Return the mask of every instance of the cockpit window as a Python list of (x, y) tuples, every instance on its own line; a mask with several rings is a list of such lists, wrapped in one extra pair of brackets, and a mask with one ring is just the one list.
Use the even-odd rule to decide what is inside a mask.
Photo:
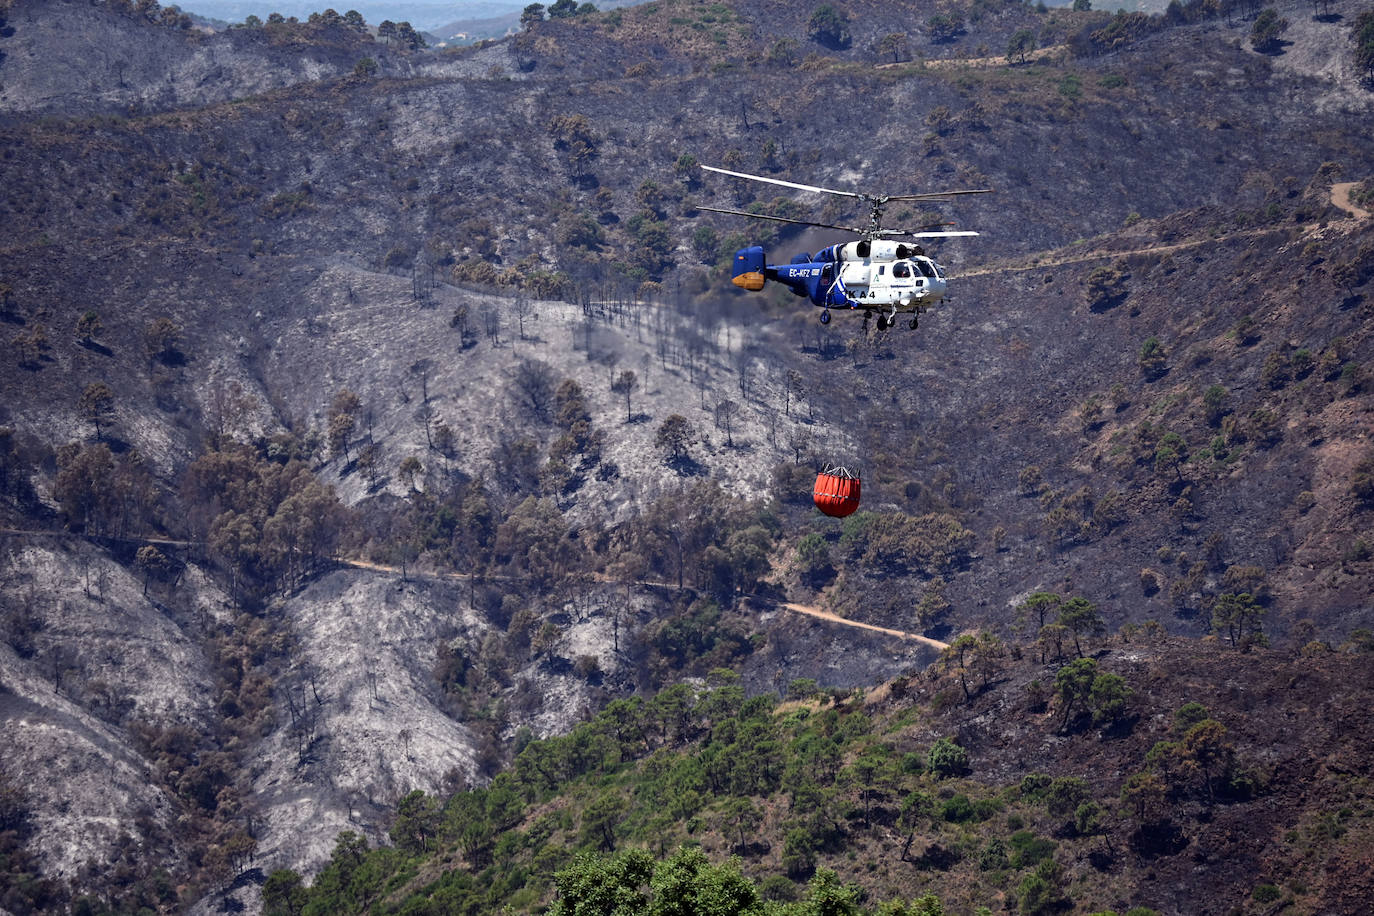
[(909, 278), (911, 275), (910, 268), (908, 264), (904, 262), (894, 263), (893, 276), (897, 278)]
[(916, 264), (924, 276), (932, 278), (936, 277), (937, 275), (932, 266), (932, 264), (924, 261), (915, 261)]

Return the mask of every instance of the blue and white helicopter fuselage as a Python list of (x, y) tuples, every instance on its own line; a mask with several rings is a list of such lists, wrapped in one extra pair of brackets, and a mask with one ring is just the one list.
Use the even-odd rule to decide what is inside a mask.
[(822, 310), (821, 322), (828, 323), (830, 309), (865, 310), (879, 315), (881, 327), (891, 326), (897, 313), (912, 313), (912, 327), (920, 311), (943, 302), (947, 287), (946, 271), (918, 246), (886, 239), (856, 241), (829, 246), (813, 254), (799, 253), (787, 265), (768, 265), (761, 245), (742, 249), (735, 256), (733, 283), (747, 290), (762, 290), (765, 281), (770, 280), (784, 284), (796, 295), (805, 297)]

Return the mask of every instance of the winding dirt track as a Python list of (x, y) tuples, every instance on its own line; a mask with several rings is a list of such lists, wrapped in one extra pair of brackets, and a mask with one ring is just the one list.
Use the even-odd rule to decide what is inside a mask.
[[(948, 644), (922, 635), (847, 619), (815, 607), (789, 603), (782, 603), (777, 606), (791, 612), (842, 625), (923, 643), (937, 649), (947, 648)], [(338, 557), (333, 561), (347, 567), (403, 575), (402, 568), (358, 559)], [(33, 530), (0, 528), (0, 535), (33, 536), (64, 538), (82, 538), (83, 536), (60, 530)], [(462, 573), (437, 573), (408, 570), (404, 574), (417, 578), (436, 580), (468, 580), (470, 575)], [(198, 543), (161, 538), (121, 538), (124, 540), (178, 547), (203, 546)], [(671, 587), (666, 583), (640, 582), (635, 584), (654, 587)], [(488, 575), (485, 579), (497, 579), (502, 578)]]
[[(1038, 270), (1075, 263), (1126, 257), (1131, 255), (1168, 253), (1217, 243), (1222, 239), (1272, 234), (1276, 231), (1275, 227), (1261, 227), (1254, 229), (1240, 230), (1218, 238), (1213, 237), (1186, 240), (1178, 243), (1155, 245), (1125, 250), (1097, 250), (1024, 264), (989, 264), (959, 273), (960, 278), (1029, 270)], [(1355, 182), (1336, 183), (1331, 187), (1330, 198), (1332, 205), (1348, 213), (1351, 219), (1339, 222), (1347, 223), (1372, 219), (1374, 215), (1351, 201), (1350, 192), (1359, 183)], [(1305, 228), (1303, 236), (1309, 236), (1318, 231), (1317, 224)]]
[(862, 629), (896, 637), (920, 642), (939, 650), (947, 649), (949, 644), (926, 636), (851, 620), (817, 608), (790, 603), (783, 603), (778, 606), (790, 611), (834, 623)]
[[(1009, 67), (1013, 65), (1006, 55), (977, 58), (927, 58), (920, 61), (919, 66), (925, 69), (949, 69), (964, 68), (983, 69), (995, 67)], [(1024, 62), (1037, 61), (1068, 54), (1068, 45), (1059, 44), (1037, 49), (1026, 53)], [(915, 66), (918, 62), (911, 60), (904, 61), (877, 63), (874, 69), (890, 69)]]
[(156, 537), (112, 536), (75, 534), (69, 531), (54, 529), (28, 529), (0, 528), (0, 536), (48, 537), (62, 539), (74, 539), (107, 542), (113, 541), (187, 548), (197, 546), (204, 546), (202, 542), (195, 542)]
[[(947, 648), (947, 643), (922, 635), (847, 619), (819, 608), (792, 603), (781, 603), (776, 606), (788, 611), (833, 623), (918, 642), (939, 650)], [(401, 568), (361, 560), (340, 558), (336, 561), (341, 565), (373, 571), (401, 574)], [(467, 580), (469, 575), (461, 573), (417, 573), (413, 571), (409, 574), (419, 578), (454, 580)], [(637, 585), (653, 587), (670, 587), (666, 583), (638, 582)], [(487, 576), (488, 579), (500, 577)]]
[(1358, 220), (1369, 220), (1373, 214), (1352, 202), (1350, 196), (1351, 191), (1359, 182), (1344, 182), (1333, 184), (1331, 191), (1331, 201), (1333, 205), (1345, 211)]

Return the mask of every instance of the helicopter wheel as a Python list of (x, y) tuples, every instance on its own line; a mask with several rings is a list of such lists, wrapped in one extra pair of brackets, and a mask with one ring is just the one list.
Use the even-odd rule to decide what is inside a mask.
[(830, 322), (831, 318), (830, 312), (827, 310), (823, 310), (820, 316), (820, 323), (824, 324), (828, 324)]
[(918, 318), (914, 316), (908, 323), (910, 329), (916, 329), (918, 326)]
[(879, 331), (887, 330), (891, 325), (890, 319), (886, 316), (880, 314), (877, 319), (877, 327)]

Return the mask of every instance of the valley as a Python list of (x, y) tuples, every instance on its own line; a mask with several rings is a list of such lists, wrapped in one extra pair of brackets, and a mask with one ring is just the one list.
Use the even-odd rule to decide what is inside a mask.
[[(739, 912), (804, 913), (827, 893), (857, 912), (1362, 913), (1373, 804), (1361, 767), (1374, 593), (1374, 288), (1374, 95), (1356, 60), (1361, 4), (1278, 5), (1289, 26), (1277, 51), (1251, 46), (1256, 9), (1191, 4), (1159, 16), (1002, 3), (946, 5), (851, 0), (830, 18), (765, 0), (669, 0), (531, 23), (517, 36), (464, 49), (417, 49), (332, 19), (201, 31), (147, 3), (10, 0), (0, 4), (0, 392), (0, 865), (0, 907), (11, 912), (576, 912), (576, 876), (680, 872), (736, 889)], [(774, 193), (702, 171), (701, 164), (875, 194), (992, 186), (985, 199), (891, 207), (893, 224), (950, 220), (982, 234), (930, 246), (952, 278), (947, 303), (887, 332), (838, 311), (830, 324), (783, 288), (748, 295), (728, 283), (735, 249), (761, 243), (775, 262), (839, 239), (699, 209), (707, 205), (843, 225), (861, 217), (815, 195)], [(827, 461), (863, 470), (862, 509), (842, 521), (815, 512), (810, 486)], [(1035, 40), (1023, 63), (1002, 52), (1025, 30)]]

